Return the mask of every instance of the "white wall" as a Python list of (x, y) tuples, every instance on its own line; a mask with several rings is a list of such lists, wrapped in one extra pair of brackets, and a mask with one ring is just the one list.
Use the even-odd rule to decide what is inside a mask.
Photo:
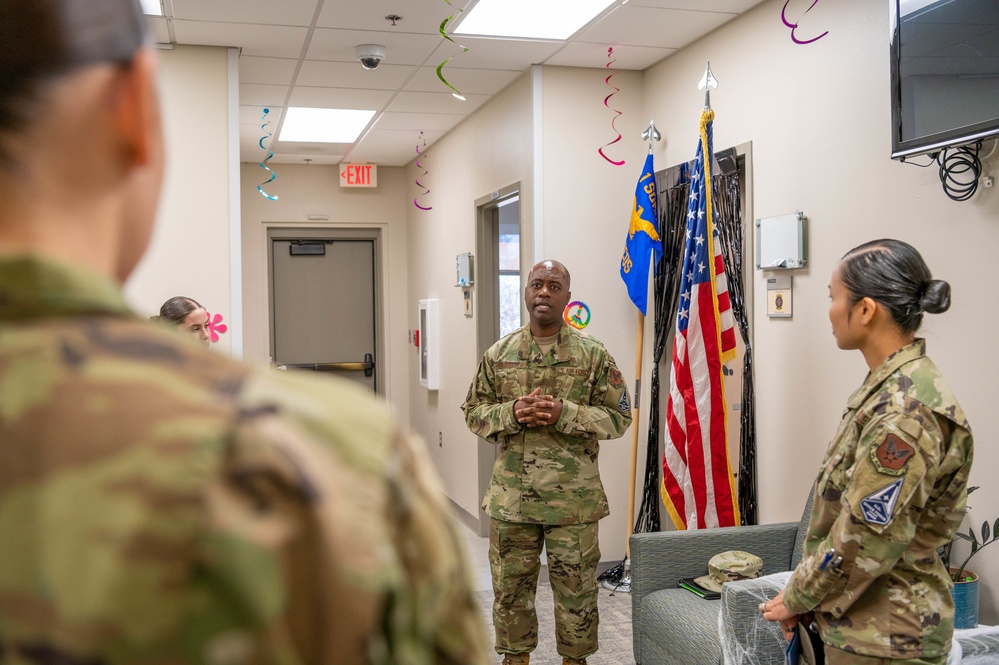
[[(156, 229), (149, 250), (126, 285), (126, 296), (139, 313), (146, 315), (155, 315), (164, 301), (176, 295), (189, 296), (201, 303), (213, 314), (221, 314), (226, 325), (231, 326), (231, 293), (229, 216), (230, 212), (229, 182), (230, 166), (229, 123), (229, 81), (228, 52), (226, 48), (179, 46), (172, 50), (160, 51), (161, 71), (161, 94), (167, 163), (163, 193)], [(214, 347), (223, 352), (231, 351), (231, 334), (226, 333)]]
[[(930, 354), (953, 386), (976, 433), (977, 449), (971, 481), (984, 487), (971, 498), (970, 523), (978, 525), (999, 515), (999, 485), (989, 475), (999, 461), (999, 450), (990, 443), (999, 427), (993, 384), (998, 365), (986, 340), (999, 323), (999, 312), (990, 305), (999, 275), (999, 196), (994, 189), (982, 190), (968, 203), (951, 202), (942, 192), (935, 170), (890, 161), (888, 39), (888, 7), (882, 2), (847, 0), (817, 6), (808, 16), (816, 30), (829, 30), (829, 35), (810, 45), (795, 45), (780, 20), (782, 1), (772, 0), (645, 72), (645, 112), (661, 119), (665, 145), (656, 152), (661, 167), (692, 158), (703, 97), (694, 89), (708, 58), (721, 85), (713, 95), (716, 150), (752, 140), (756, 219), (803, 210), (808, 217), (808, 268), (793, 272), (793, 319), (766, 319), (765, 283), (760, 272), (755, 273), (755, 328), (759, 498), (762, 523), (796, 519), (849, 394), (863, 381), (867, 368), (859, 353), (839, 351), (829, 333), (827, 283), (837, 261), (849, 248), (878, 237), (898, 237), (921, 250), (935, 276), (951, 282), (954, 303), (947, 314), (926, 317), (923, 331)], [(999, 597), (999, 547), (978, 554), (972, 567), (984, 575), (983, 623), (996, 623)], [(990, 158), (986, 171), (995, 174), (999, 160)]]
[[(266, 363), (269, 359), (269, 284), (267, 270), (267, 227), (304, 228), (360, 228), (380, 230), (383, 251), (382, 274), (383, 296), (381, 312), (385, 330), (385, 358), (382, 366), (389, 369), (385, 396), (404, 420), (409, 416), (408, 318), (410, 306), (407, 297), (407, 229), (405, 205), (407, 197), (406, 174), (403, 168), (385, 167), (378, 168), (378, 188), (340, 188), (337, 166), (313, 165), (269, 164), (278, 177), (265, 189), (269, 194), (279, 196), (276, 201), (267, 200), (256, 188), (271, 176), (255, 163), (242, 163), (241, 168), (242, 238), (244, 330), (245, 358)], [(309, 215), (327, 215), (329, 220), (320, 222), (307, 220)]]

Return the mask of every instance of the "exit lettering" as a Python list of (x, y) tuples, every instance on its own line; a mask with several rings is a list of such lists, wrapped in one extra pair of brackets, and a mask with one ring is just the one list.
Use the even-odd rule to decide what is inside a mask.
[(340, 183), (341, 187), (377, 187), (377, 166), (372, 164), (342, 164), (340, 174)]

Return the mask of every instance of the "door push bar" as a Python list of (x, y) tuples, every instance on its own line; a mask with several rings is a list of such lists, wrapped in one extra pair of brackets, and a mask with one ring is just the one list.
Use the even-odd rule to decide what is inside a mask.
[(366, 353), (362, 362), (309, 363), (289, 363), (276, 365), (278, 370), (299, 369), (303, 369), (317, 371), (363, 371), (366, 377), (372, 376), (375, 365), (372, 353)]

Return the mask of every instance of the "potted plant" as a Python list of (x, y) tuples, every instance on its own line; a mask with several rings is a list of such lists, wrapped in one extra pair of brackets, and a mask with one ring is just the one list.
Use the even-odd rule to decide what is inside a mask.
[[(955, 628), (975, 628), (978, 622), (978, 575), (971, 571), (966, 570), (966, 566), (973, 557), (986, 546), (999, 540), (999, 518), (991, 526), (989, 521), (983, 521), (980, 532), (981, 539), (970, 525), (966, 533), (957, 531), (953, 540), (940, 548), (940, 555), (949, 572), (953, 583), (952, 594), (955, 606)], [(970, 550), (966, 557), (955, 566), (952, 559), (953, 546), (959, 539), (970, 543)], [(969, 495), (980, 487), (973, 486), (968, 488)]]

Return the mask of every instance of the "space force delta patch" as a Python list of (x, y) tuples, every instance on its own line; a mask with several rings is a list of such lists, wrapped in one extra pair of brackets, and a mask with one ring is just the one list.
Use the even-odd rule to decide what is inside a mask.
[(860, 503), (861, 509), (864, 517), (869, 523), (884, 526), (891, 520), (903, 483), (903, 478), (899, 479), (863, 498)]
[(628, 394), (628, 390), (623, 390), (621, 397), (618, 403), (618, 408), (621, 412), (626, 414), (631, 412), (631, 408)]

